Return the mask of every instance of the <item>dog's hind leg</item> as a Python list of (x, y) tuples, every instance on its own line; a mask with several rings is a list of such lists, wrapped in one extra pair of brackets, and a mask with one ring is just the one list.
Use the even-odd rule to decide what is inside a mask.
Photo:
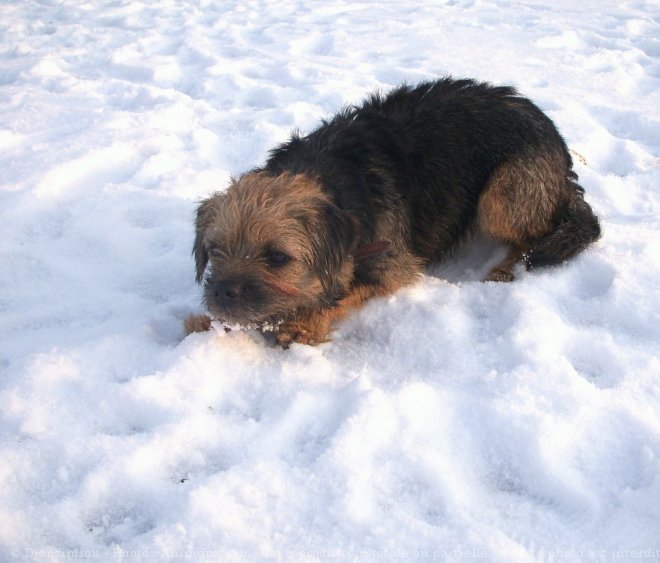
[(490, 270), (484, 281), (506, 282), (513, 281), (514, 277), (512, 270), (514, 265), (523, 259), (526, 249), (516, 244), (514, 244), (510, 249), (506, 257), (499, 263)]
[(509, 281), (513, 279), (512, 267), (518, 260), (524, 260), (527, 269), (539, 266), (558, 264), (574, 256), (599, 237), (600, 229), (597, 219), (583, 198), (583, 190), (576, 182), (576, 176), (570, 169), (570, 160), (561, 151), (545, 150), (511, 159), (503, 163), (493, 172), (478, 202), (477, 220), (480, 231), (500, 241), (512, 245), (512, 250), (504, 261), (491, 270), (486, 279), (496, 281)]

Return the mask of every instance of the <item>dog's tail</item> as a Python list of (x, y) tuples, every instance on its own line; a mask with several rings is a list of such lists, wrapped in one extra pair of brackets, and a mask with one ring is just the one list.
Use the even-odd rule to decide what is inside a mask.
[(555, 216), (555, 228), (545, 236), (536, 241), (525, 255), (525, 262), (528, 269), (544, 266), (560, 264), (576, 255), (586, 248), (589, 244), (599, 239), (601, 232), (599, 221), (589, 205), (583, 198), (584, 190), (577, 182), (577, 175), (570, 170), (567, 180), (569, 191), (569, 196), (557, 210)]

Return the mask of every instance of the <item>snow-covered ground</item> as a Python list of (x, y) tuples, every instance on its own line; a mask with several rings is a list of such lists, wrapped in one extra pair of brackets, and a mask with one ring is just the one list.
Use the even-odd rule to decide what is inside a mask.
[[(0, 557), (57, 562), (75, 556), (102, 561), (145, 561), (168, 557), (201, 561), (264, 559), (565, 561), (660, 558), (660, 4), (650, 0), (481, 0), (368, 2), (332, 1), (18, 0), (0, 3)], [(322, 118), (371, 91), (446, 74), (513, 84), (548, 112), (581, 159), (576, 166), (589, 201), (602, 220), (604, 238), (566, 266), (522, 275), (511, 285), (478, 282), (501, 249), (482, 241), (389, 299), (374, 301), (338, 327), (333, 342), (314, 348), (271, 349), (257, 333), (219, 331), (183, 338), (181, 320), (200, 305), (191, 256), (193, 211), (198, 200), (227, 185), (228, 177), (264, 162), (266, 151), (297, 128), (308, 132)]]

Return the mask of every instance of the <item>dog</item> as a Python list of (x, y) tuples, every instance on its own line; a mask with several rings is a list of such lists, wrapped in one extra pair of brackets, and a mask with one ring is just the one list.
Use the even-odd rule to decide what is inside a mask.
[[(508, 256), (490, 271), (485, 281), (512, 281), (514, 264), (521, 262), (529, 269), (559, 264), (579, 253), (600, 236), (600, 223), (585, 200), (566, 144), (552, 121), (534, 104), (510, 87), (447, 77), (413, 86), (404, 84), (386, 94), (373, 94), (360, 105), (345, 109), (304, 137), (295, 132), (289, 140), (271, 151), (265, 165), (239, 176), (227, 189), (204, 200), (197, 209), (193, 252), (196, 264), (196, 280), (204, 283), (204, 301), (211, 316), (224, 322), (274, 328), (277, 343), (286, 348), (294, 342), (314, 345), (327, 340), (334, 322), (372, 297), (388, 295), (413, 282), (425, 266), (448, 256), (473, 234), (480, 233), (508, 245)], [(186, 332), (208, 330), (212, 318), (192, 316), (186, 320)]]

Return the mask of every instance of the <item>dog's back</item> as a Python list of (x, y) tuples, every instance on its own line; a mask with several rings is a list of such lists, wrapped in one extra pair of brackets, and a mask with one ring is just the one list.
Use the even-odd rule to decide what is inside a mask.
[(296, 136), (272, 152), (265, 169), (271, 173), (292, 172), (315, 176), (341, 207), (361, 218), (364, 241), (403, 236), (416, 255), (427, 261), (443, 257), (475, 227), (494, 238), (513, 245), (516, 253), (510, 263), (523, 256), (528, 267), (558, 263), (574, 255), (600, 236), (599, 223), (582, 196), (567, 147), (551, 120), (534, 104), (509, 87), (496, 87), (482, 83), (447, 78), (414, 86), (402, 86), (385, 95), (372, 95), (362, 105), (347, 109), (305, 137)]

